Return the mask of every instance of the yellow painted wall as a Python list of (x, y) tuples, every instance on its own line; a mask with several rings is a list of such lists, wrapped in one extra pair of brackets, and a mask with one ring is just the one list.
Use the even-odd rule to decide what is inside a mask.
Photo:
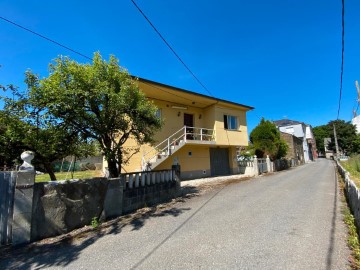
[[(215, 103), (204, 98), (194, 95), (195, 102), (191, 102), (190, 94), (186, 93), (185, 106), (178, 102), (183, 99), (179, 93), (175, 96), (170, 95), (168, 100), (164, 100), (166, 92), (156, 91), (153, 89), (151, 93), (159, 93), (149, 98), (161, 111), (161, 117), (164, 124), (162, 129), (156, 133), (154, 146), (161, 142), (179, 130), (184, 126), (184, 113), (193, 114), (194, 123), (194, 127), (215, 129), (216, 145), (229, 148), (229, 156), (231, 171), (232, 173), (237, 167), (237, 163), (233, 160), (236, 155), (236, 146), (244, 146), (248, 145), (248, 139), (246, 117), (246, 108), (243, 109), (239, 106), (220, 101)], [(214, 147), (214, 145), (186, 145), (167, 160), (158, 166), (156, 169), (170, 169), (173, 164), (174, 155), (178, 157), (182, 172), (191, 172), (196, 171), (201, 172), (205, 169), (207, 173), (203, 176), (209, 176), (210, 170), (210, 154), (209, 147)], [(153, 147), (149, 145), (142, 145), (139, 152), (132, 156), (128, 164), (123, 164), (122, 172), (133, 172), (141, 170), (142, 158), (144, 153), (148, 152)], [(225, 130), (223, 120), (224, 114), (236, 116), (238, 120), (238, 130)], [(138, 146), (134, 139), (130, 139), (125, 143), (124, 147), (133, 147)], [(187, 108), (186, 110), (173, 108), (171, 106), (182, 106)], [(202, 104), (202, 108), (194, 106)], [(174, 104), (173, 98), (178, 100)], [(187, 153), (192, 152), (192, 157)], [(107, 167), (106, 161), (103, 167)]]
[[(209, 147), (205, 146), (197, 145), (187, 145), (182, 148), (176, 152), (168, 159), (157, 167), (157, 169), (170, 169), (174, 162), (174, 158), (177, 158), (178, 162), (181, 166), (181, 170), (184, 171), (206, 170), (210, 170), (210, 158)], [(188, 153), (191, 152), (191, 155)]]
[[(246, 119), (246, 111), (237, 110), (229, 108), (226, 108), (222, 106), (215, 106), (215, 120), (216, 140), (216, 144), (219, 145), (243, 146), (248, 146), (248, 139)], [(237, 117), (238, 121), (238, 126), (237, 130), (226, 130), (224, 127), (224, 115), (231, 115)]]

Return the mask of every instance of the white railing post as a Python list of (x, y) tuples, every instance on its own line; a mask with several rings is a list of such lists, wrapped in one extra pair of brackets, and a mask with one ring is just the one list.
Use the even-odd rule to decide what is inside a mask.
[(133, 174), (130, 174), (129, 177), (129, 188), (132, 189), (133, 187), (133, 182), (134, 184), (133, 178)]
[(151, 184), (151, 173), (150, 172), (146, 172), (146, 184), (149, 185)]
[(204, 129), (200, 128), (200, 140), (203, 141), (203, 130)]
[(184, 141), (186, 144), (186, 140), (187, 138), (186, 139), (187, 135), (187, 128), (188, 127), (184, 126), (185, 135), (184, 136)]
[(156, 184), (156, 172), (152, 172), (152, 184)]
[(145, 177), (146, 173), (141, 173), (141, 186), (144, 187), (145, 185)]
[(167, 140), (167, 151), (168, 149), (167, 154), (169, 157), (170, 155), (170, 136)]
[(139, 173), (136, 173), (135, 176), (135, 187), (139, 187)]

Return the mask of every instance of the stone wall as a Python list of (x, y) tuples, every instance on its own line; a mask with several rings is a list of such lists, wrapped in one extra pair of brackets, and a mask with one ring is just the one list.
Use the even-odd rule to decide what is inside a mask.
[(74, 229), (82, 227), (86, 225), (90, 225), (93, 218), (100, 220), (106, 220), (138, 209), (148, 205), (153, 205), (174, 198), (177, 194), (179, 187), (179, 181), (174, 178), (153, 183), (149, 182), (131, 183), (133, 177), (127, 177), (122, 174), (122, 177), (113, 179), (100, 178), (40, 183), (35, 183), (34, 188), (33, 206), (31, 230), (31, 241), (34, 241), (66, 233)]
[(304, 156), (303, 143), (302, 139), (299, 138), (290, 134), (282, 132), (280, 132), (280, 135), (283, 140), (285, 140), (289, 148), (287, 152), (286, 159), (291, 159), (295, 160), (298, 164), (297, 165), (303, 164), (304, 162)]

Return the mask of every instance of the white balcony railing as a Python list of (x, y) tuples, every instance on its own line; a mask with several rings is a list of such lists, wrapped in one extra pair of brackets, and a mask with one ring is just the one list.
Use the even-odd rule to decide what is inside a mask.
[(211, 129), (195, 127), (190, 127), (184, 126), (179, 130), (154, 147), (149, 151), (144, 154), (142, 158), (142, 170), (144, 171), (151, 170), (152, 166), (160, 160), (163, 160), (169, 156), (185, 144), (189, 142), (200, 142), (204, 143), (209, 142), (215, 142), (215, 130)]

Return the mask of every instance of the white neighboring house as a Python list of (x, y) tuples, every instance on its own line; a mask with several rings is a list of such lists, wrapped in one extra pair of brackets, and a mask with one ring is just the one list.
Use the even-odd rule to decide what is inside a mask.
[(354, 126), (355, 124), (356, 130), (356, 131), (359, 135), (360, 131), (360, 115), (359, 115), (355, 117), (351, 120), (351, 122)]
[(302, 122), (286, 119), (283, 120), (273, 121), (274, 123), (281, 132), (287, 133), (295, 136), (301, 139), (302, 139), (303, 143), (304, 155), (304, 161), (306, 162), (313, 161), (317, 156), (315, 149), (316, 151), (316, 146), (315, 139), (312, 132), (311, 126), (306, 124)]

